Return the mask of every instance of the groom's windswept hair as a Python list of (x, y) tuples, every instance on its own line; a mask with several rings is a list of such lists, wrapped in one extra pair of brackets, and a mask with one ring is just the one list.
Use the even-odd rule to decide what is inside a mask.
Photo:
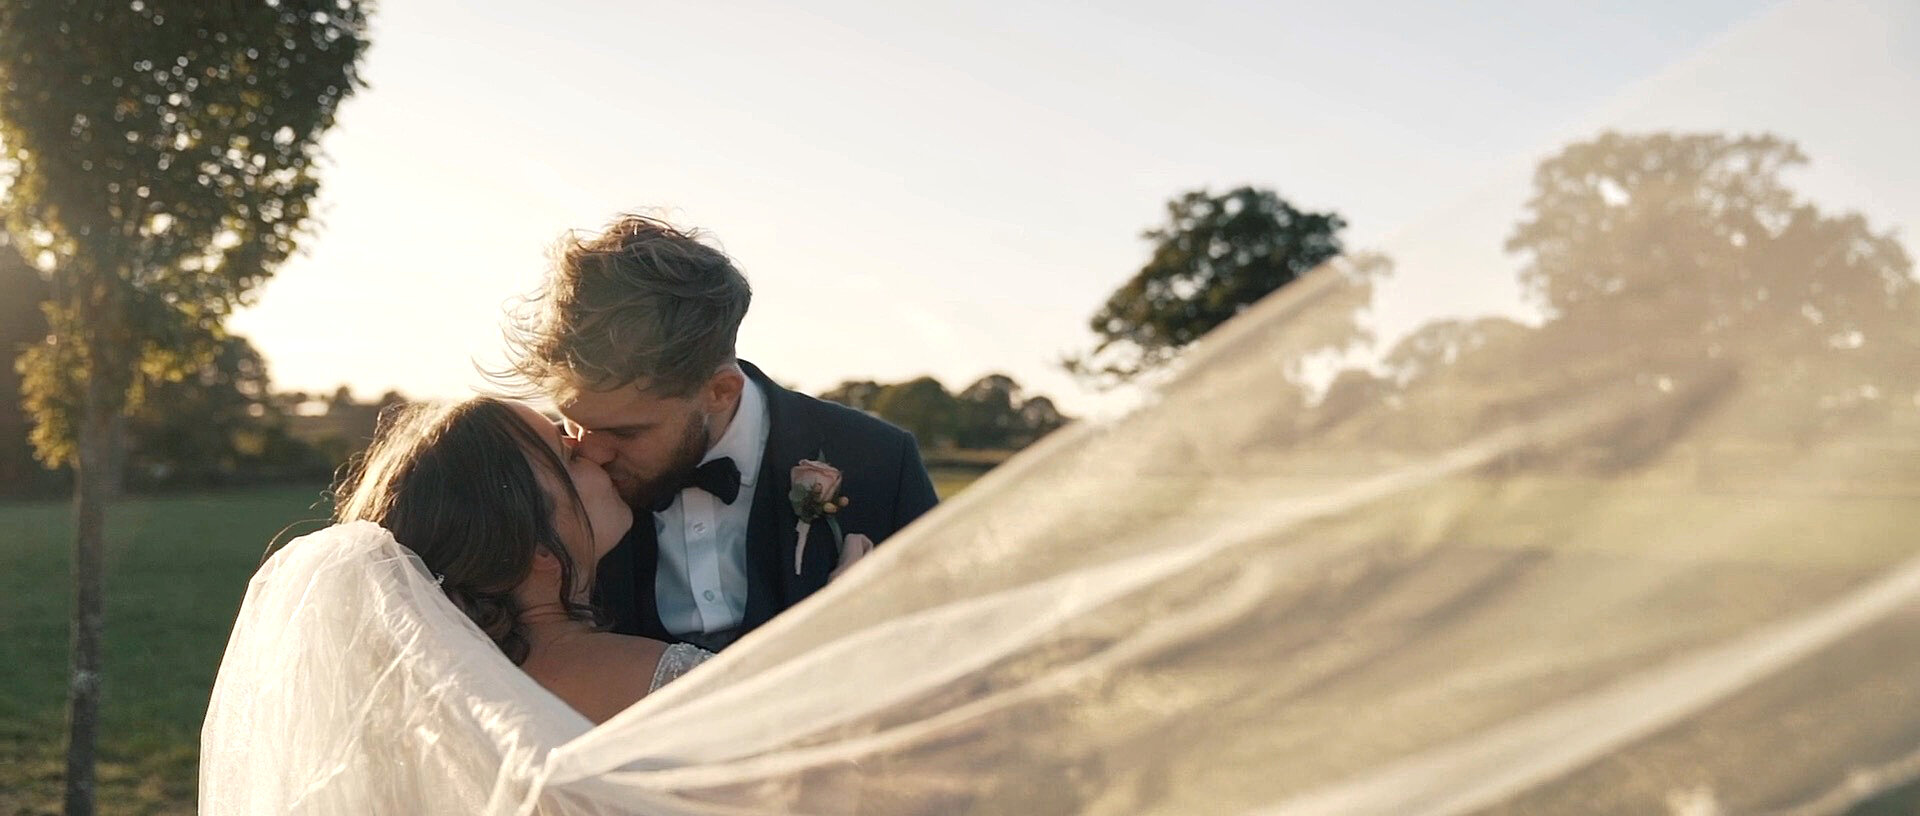
[(627, 214), (596, 235), (569, 234), (562, 239), (544, 287), (511, 312), (506, 330), (511, 369), (494, 378), (514, 381), (531, 391), (553, 393), (574, 389), (604, 391), (636, 384), (652, 395), (689, 396), (735, 358), (738, 329), (751, 301), (751, 287), (726, 254), (703, 241), (697, 229), (684, 231), (656, 218)]

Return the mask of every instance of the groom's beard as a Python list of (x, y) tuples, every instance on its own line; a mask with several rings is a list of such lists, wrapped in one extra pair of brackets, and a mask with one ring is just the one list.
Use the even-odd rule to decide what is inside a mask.
[(696, 412), (689, 416), (678, 443), (668, 458), (666, 469), (653, 479), (631, 482), (617, 481), (616, 486), (624, 499), (638, 516), (650, 513), (658, 500), (668, 497), (687, 481), (700, 464), (711, 444), (705, 414)]

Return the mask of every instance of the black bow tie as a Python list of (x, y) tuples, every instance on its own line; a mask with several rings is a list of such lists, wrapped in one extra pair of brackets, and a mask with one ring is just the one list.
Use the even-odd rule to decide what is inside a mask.
[(702, 464), (688, 475), (682, 483), (656, 501), (652, 512), (663, 512), (670, 507), (680, 492), (693, 488), (701, 489), (720, 499), (723, 503), (730, 504), (737, 499), (741, 486), (740, 470), (731, 458), (723, 457)]

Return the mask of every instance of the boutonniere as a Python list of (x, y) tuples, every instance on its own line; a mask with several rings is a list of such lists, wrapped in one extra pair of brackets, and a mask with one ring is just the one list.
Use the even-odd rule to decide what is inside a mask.
[(833, 533), (837, 549), (844, 549), (845, 538), (835, 515), (851, 501), (838, 493), (842, 478), (841, 472), (824, 461), (814, 460), (802, 460), (792, 468), (789, 498), (798, 520), (795, 562), (796, 575), (800, 574), (804, 554), (812, 523), (824, 519)]

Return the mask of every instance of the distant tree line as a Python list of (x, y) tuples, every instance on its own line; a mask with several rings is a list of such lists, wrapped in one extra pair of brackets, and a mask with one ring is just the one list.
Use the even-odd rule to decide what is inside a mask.
[(924, 451), (951, 449), (1011, 451), (1021, 449), (1065, 424), (1069, 419), (1045, 396), (1027, 394), (1019, 383), (1003, 373), (986, 375), (955, 394), (934, 378), (925, 376), (903, 382), (884, 384), (869, 380), (846, 381), (819, 396), (877, 416), (912, 432)]
[[(267, 482), (311, 482), (325, 480), (372, 438), (381, 412), (407, 399), (395, 391), (364, 402), (342, 386), (330, 394), (272, 390), (266, 362), (245, 338), (229, 337), (214, 358), (182, 380), (154, 385), (125, 423), (126, 449), (117, 481), (129, 491), (211, 488)], [(954, 393), (930, 376), (891, 384), (851, 379), (820, 396), (881, 417), (913, 432), (930, 457), (945, 451), (1014, 451), (1026, 446), (1068, 422), (1049, 397), (1027, 394), (1019, 383), (1005, 374), (991, 374)], [(49, 470), (36, 460), (26, 435), (30, 424), (21, 407), (18, 375), (10, 368), (0, 374), (0, 495), (52, 495), (69, 488), (72, 475), (64, 470)], [(44, 321), (35, 321), (32, 297), (5, 300), (0, 342), (13, 352), (45, 337)], [(7, 293), (29, 292), (40, 280), (32, 271), (0, 262), (0, 284)]]

